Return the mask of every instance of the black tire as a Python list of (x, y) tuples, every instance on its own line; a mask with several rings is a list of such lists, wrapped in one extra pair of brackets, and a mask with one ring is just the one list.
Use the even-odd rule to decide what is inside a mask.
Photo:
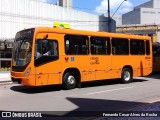
[(125, 68), (122, 70), (121, 77), (121, 83), (123, 83), (123, 84), (132, 82), (133, 78), (133, 73), (132, 72), (129, 68)]
[(70, 72), (66, 72), (64, 76), (63, 77), (62, 84), (63, 88), (67, 90), (72, 89), (74, 89), (75, 88), (77, 84), (77, 80), (74, 74)]

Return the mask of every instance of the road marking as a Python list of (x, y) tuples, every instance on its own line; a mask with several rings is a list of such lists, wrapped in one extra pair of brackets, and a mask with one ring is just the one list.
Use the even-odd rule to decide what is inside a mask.
[(57, 97), (61, 97), (59, 98), (64, 97), (70, 97), (83, 96), (90, 95), (103, 93), (115, 91), (122, 90), (135, 88), (137, 86), (133, 86), (129, 87), (125, 87), (121, 88), (113, 89), (102, 91), (95, 92), (83, 94), (79, 95), (81, 94), (71, 94), (66, 96), (62, 95), (63, 96), (59, 95), (61, 96), (55, 96)]
[(123, 88), (125, 87), (122, 88), (114, 89), (103, 91), (94, 92), (85, 94), (86, 95), (101, 94), (99, 93), (102, 93), (109, 92), (121, 90), (130, 89), (134, 88), (136, 86), (130, 86), (132, 87), (127, 87)]

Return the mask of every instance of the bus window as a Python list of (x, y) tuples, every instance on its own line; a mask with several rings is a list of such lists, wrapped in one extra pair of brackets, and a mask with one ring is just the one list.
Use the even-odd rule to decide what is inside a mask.
[(149, 41), (146, 41), (146, 54), (149, 55), (150, 55), (150, 45)]
[(129, 53), (129, 43), (128, 39), (114, 38), (112, 40), (112, 54), (115, 55), (128, 55)]
[(130, 40), (130, 49), (131, 55), (144, 55), (145, 53), (144, 40)]
[(89, 54), (89, 49), (88, 47), (89, 41), (87, 36), (75, 35), (65, 35), (65, 53), (68, 55), (85, 55)]
[(91, 44), (90, 42), (91, 46), (91, 54), (96, 55), (109, 55), (110, 53), (110, 39), (109, 38), (101, 37), (91, 37), (90, 40)]
[(53, 60), (57, 60), (58, 58), (58, 42), (54, 40), (37, 40), (37, 41), (35, 45), (35, 64), (36, 66), (42, 64), (53, 61)]

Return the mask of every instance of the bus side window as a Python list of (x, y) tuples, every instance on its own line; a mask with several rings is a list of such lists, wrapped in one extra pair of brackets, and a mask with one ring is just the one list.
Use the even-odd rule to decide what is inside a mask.
[(150, 55), (150, 44), (148, 40), (146, 42), (146, 54), (149, 55)]
[(126, 39), (122, 38), (112, 38), (112, 54), (115, 55), (129, 55), (129, 40), (125, 38)]
[(89, 42), (88, 36), (78, 35), (65, 35), (65, 53), (68, 55), (85, 55), (89, 54), (89, 48), (88, 43), (89, 45), (88, 41)]
[(90, 37), (90, 40), (91, 44), (90, 42), (91, 46), (91, 54), (96, 55), (109, 55), (110, 53), (110, 39), (105, 37)]
[(144, 40), (130, 40), (130, 49), (131, 55), (144, 55), (145, 53), (145, 49)]

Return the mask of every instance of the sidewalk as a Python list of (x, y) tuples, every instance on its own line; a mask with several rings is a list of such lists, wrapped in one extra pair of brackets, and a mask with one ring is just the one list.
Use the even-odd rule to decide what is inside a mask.
[(10, 73), (9, 71), (0, 71), (0, 83), (5, 82), (11, 82)]

